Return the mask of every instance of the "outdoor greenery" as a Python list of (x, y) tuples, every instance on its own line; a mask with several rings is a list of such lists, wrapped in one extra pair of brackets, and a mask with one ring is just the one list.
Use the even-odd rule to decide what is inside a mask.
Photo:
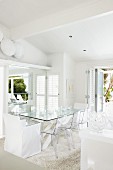
[[(24, 82), (24, 79), (20, 78), (21, 79), (14, 79), (13, 81), (14, 85), (13, 88), (15, 97), (17, 98), (17, 94), (20, 93), (18, 94), (23, 93), (25, 94), (21, 94), (21, 95), (23, 99), (24, 100), (28, 100), (28, 93), (26, 91), (26, 86)], [(11, 79), (9, 79), (9, 93), (11, 93)]]
[(109, 84), (107, 88), (106, 85), (108, 83), (107, 79), (108, 77), (108, 73), (107, 73), (105, 74), (104, 75), (104, 93), (105, 101), (108, 102), (109, 102), (112, 97), (111, 92), (113, 92), (113, 74), (111, 77), (109, 81)]

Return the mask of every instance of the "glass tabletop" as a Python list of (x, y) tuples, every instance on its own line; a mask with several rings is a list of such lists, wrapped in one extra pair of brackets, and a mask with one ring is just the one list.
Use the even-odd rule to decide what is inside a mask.
[(81, 110), (79, 109), (65, 109), (63, 110), (58, 110), (51, 112), (43, 111), (45, 112), (37, 112), (39, 111), (35, 112), (27, 112), (21, 113), (18, 115), (26, 117), (40, 120), (44, 121), (48, 121), (64, 117), (65, 116), (67, 116), (75, 114), (79, 111)]

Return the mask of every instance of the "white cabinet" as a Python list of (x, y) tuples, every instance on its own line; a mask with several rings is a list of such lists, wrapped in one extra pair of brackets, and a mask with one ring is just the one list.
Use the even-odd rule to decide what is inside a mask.
[(103, 133), (92, 132), (87, 130), (83, 130), (85, 131), (81, 131), (79, 135), (80, 135), (81, 141), (81, 170), (113, 170), (113, 131), (111, 130), (107, 130), (103, 131)]

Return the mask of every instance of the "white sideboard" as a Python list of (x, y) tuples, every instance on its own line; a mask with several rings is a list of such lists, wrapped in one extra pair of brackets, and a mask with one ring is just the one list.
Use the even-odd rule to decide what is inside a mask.
[(81, 140), (81, 170), (113, 170), (113, 131), (111, 130), (105, 130), (101, 133), (94, 132), (89, 130), (84, 130), (79, 133)]

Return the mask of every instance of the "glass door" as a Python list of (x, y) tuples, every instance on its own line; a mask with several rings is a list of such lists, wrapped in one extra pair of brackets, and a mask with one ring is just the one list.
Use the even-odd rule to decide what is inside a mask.
[(103, 75), (103, 71), (100, 69), (95, 69), (95, 109), (98, 113), (99, 112), (103, 111), (103, 79), (104, 81), (103, 77), (104, 79)]
[(87, 79), (86, 83), (87, 81), (86, 89), (86, 93), (85, 97), (88, 104), (88, 108), (90, 108), (90, 110), (101, 111), (103, 111), (103, 94), (104, 96), (103, 91), (103, 80), (104, 82), (103, 70), (101, 69), (97, 69), (93, 68), (86, 71), (86, 79), (87, 77), (86, 81)]
[(92, 68), (88, 70), (86, 70), (86, 83), (85, 96), (86, 102), (88, 106), (89, 109), (91, 110), (95, 110), (95, 70), (96, 69)]

